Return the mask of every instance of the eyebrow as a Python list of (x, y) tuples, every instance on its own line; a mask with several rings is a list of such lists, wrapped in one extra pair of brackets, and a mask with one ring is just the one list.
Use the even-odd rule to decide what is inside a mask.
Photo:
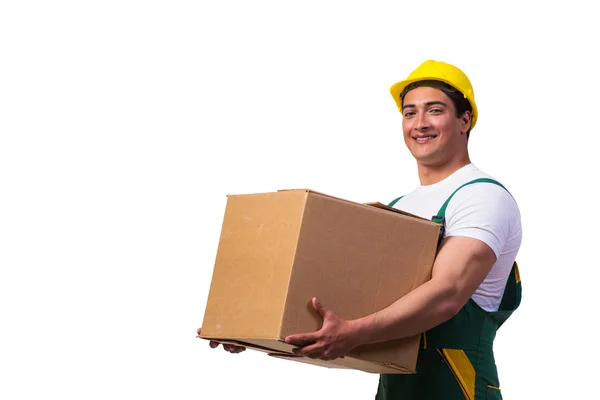
[[(441, 106), (447, 107), (447, 104), (441, 101), (432, 101), (424, 103), (426, 106), (439, 105), (443, 105)], [(403, 107), (403, 109), (411, 107), (415, 107), (415, 105), (413, 104), (405, 104)]]

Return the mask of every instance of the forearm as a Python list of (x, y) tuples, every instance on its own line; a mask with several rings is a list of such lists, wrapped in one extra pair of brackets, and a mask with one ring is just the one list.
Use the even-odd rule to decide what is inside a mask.
[(364, 317), (352, 321), (353, 326), (360, 343), (364, 344), (380, 342), (415, 335), (430, 329), (451, 318), (460, 307), (457, 301), (456, 288), (449, 284), (441, 285), (434, 281), (429, 281), (407, 294), (386, 308)]

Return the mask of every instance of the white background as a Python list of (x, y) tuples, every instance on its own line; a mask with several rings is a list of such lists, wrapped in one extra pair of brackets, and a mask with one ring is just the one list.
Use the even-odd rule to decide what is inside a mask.
[(263, 399), (373, 399), (378, 377), (363, 372), (330, 370), (268, 358), (254, 351), (232, 356), (194, 336), (202, 322), (227, 194), (294, 188), (310, 188), (358, 202), (390, 200), (418, 185), (415, 164), (402, 142), (400, 118), (388, 89), (428, 58), (457, 64), (471, 77), (481, 117), (470, 139), (472, 162), (507, 185), (519, 202), (523, 217), (524, 239), (519, 258), (524, 291), (523, 305), (498, 334), (495, 350), (505, 399), (594, 397), (599, 348), (592, 325), (597, 314), (597, 198), (592, 194), (598, 181), (598, 25), (596, 16), (581, 2), (485, 2), (317, 1), (3, 1), (0, 10), (0, 399), (232, 399), (250, 396)]

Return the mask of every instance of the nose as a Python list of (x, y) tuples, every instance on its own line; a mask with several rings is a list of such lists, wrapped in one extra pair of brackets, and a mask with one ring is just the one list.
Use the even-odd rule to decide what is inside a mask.
[(427, 117), (425, 113), (417, 113), (417, 119), (415, 128), (419, 131), (426, 131), (429, 127), (429, 125)]

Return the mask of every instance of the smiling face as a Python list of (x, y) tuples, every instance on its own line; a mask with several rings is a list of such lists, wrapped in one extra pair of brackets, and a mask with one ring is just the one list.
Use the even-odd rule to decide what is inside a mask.
[(411, 90), (405, 95), (403, 103), (403, 129), (405, 142), (409, 150), (420, 166), (433, 168), (446, 166), (451, 167), (468, 162), (467, 135), (471, 122), (471, 112), (466, 112), (457, 118), (455, 107), (451, 99), (442, 91), (432, 87), (422, 86)]

